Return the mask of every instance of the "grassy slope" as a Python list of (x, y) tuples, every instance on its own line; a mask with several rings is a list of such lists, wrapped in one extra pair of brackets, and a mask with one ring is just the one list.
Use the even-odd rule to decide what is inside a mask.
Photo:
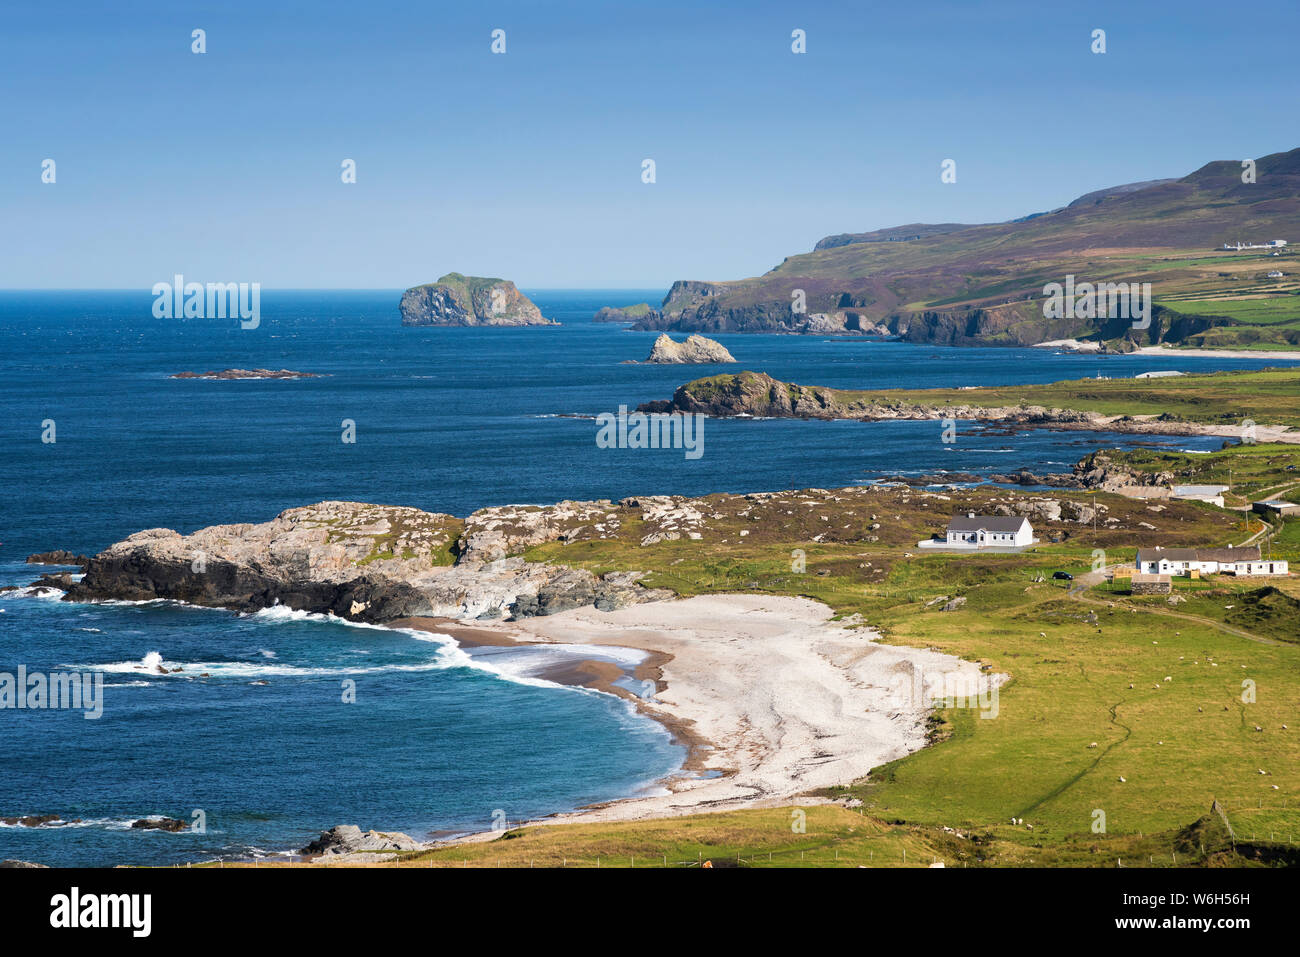
[[(1156, 302), (1187, 316), (1225, 317), (1243, 325), (1210, 330), (1189, 342), (1209, 346), (1295, 345), (1300, 339), (1300, 288), (1296, 255), (1288, 251), (1277, 257), (1262, 251), (1225, 253), (1214, 248), (1226, 241), (1289, 238), (1300, 218), (1300, 149), (1260, 159), (1262, 174), (1256, 184), (1241, 184), (1239, 164), (1214, 162), (1179, 181), (1136, 192), (1093, 197), (1027, 221), (965, 227), (905, 242), (860, 242), (792, 256), (763, 276), (725, 283), (727, 306), (743, 306), (764, 302), (789, 303), (792, 288), (805, 288), (811, 311), (835, 310), (843, 292), (873, 321), (929, 310), (1003, 307), (1021, 313), (1024, 322), (1042, 324), (1040, 302), (1004, 304), (1041, 296), (1044, 285), (1073, 274), (1081, 281), (1150, 282)], [(1084, 336), (1097, 332), (1085, 319), (1068, 334)], [(1265, 273), (1276, 267), (1289, 275), (1269, 281)]]

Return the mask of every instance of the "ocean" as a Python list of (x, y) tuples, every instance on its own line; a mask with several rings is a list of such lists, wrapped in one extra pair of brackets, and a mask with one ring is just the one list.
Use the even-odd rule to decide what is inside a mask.
[[(805, 384), (867, 388), (1011, 384), (1172, 369), (1258, 368), (1266, 362), (1220, 358), (1062, 355), (1044, 349), (956, 349), (891, 342), (768, 335), (717, 335), (740, 365), (714, 368), (639, 365), (657, 335), (588, 321), (597, 307), (659, 300), (662, 291), (524, 290), (559, 327), (440, 329), (401, 327), (395, 290), (263, 292), (261, 325), (245, 330), (235, 320), (155, 319), (145, 292), (0, 292), (0, 585), (27, 585), (46, 569), (22, 564), (26, 554), (56, 548), (90, 553), (142, 528), (264, 521), (287, 508), (333, 498), (402, 505), (463, 515), (482, 506), (663, 493), (694, 494), (851, 485), (898, 472), (1064, 470), (1098, 444), (1151, 443), (1208, 450), (1223, 440), (1037, 430), (1012, 434), (964, 427), (953, 445), (941, 443), (938, 424), (708, 420), (698, 460), (673, 449), (598, 449), (593, 415), (661, 397), (695, 376), (747, 368)], [(556, 653), (461, 649), (446, 640), (274, 609), (250, 615), (170, 604), (71, 604), (27, 589), (0, 593), (0, 672), (104, 671), (104, 714), (95, 721), (73, 711), (0, 710), (0, 818), (55, 813), (68, 823), (36, 828), (0, 824), (0, 856), (58, 865), (157, 864), (284, 854), (338, 823), (427, 835), (480, 829), (655, 789), (685, 756), (664, 730), (613, 696), (550, 684), (537, 676)], [(172, 373), (232, 368), (287, 368), (321, 375), (303, 380), (175, 380)], [(153, 815), (203, 821), (205, 830), (171, 834), (130, 828), (131, 821)], [(341, 442), (345, 419), (355, 424), (355, 444)], [(355, 681), (356, 703), (342, 701), (346, 681)]]

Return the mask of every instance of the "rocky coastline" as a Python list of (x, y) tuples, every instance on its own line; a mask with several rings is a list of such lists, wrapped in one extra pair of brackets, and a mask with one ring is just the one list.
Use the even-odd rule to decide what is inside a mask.
[(670, 597), (670, 592), (641, 586), (639, 572), (613, 572), (598, 576), (586, 570), (524, 559), (525, 549), (553, 541), (576, 541), (614, 533), (626, 518), (636, 516), (653, 524), (657, 513), (664, 535), (676, 535), (671, 497), (610, 502), (563, 502), (549, 507), (509, 506), (479, 510), (466, 519), (416, 509), (333, 501), (288, 510), (269, 522), (208, 527), (186, 535), (167, 529), (148, 529), (132, 535), (89, 558), (82, 581), (58, 580), (70, 601), (165, 599), (248, 612), (278, 605), (373, 624), (420, 617), (487, 620), (551, 615), (570, 608), (590, 606), (604, 610)]
[[(1236, 437), (1241, 430), (1234, 425), (1213, 425), (1186, 421), (1169, 414), (1130, 416), (1028, 404), (992, 407), (964, 404), (925, 404), (873, 399), (846, 399), (835, 390), (783, 382), (766, 374), (747, 372), (701, 379), (679, 386), (669, 400), (654, 400), (638, 405), (638, 412), (703, 414), (716, 417), (763, 417), (821, 419), (849, 419), (867, 422), (908, 420), (912, 421), (951, 420), (999, 424), (1011, 429), (1042, 428), (1061, 430), (1093, 430), (1135, 434)], [(1268, 427), (1268, 441), (1300, 442), (1300, 431)]]

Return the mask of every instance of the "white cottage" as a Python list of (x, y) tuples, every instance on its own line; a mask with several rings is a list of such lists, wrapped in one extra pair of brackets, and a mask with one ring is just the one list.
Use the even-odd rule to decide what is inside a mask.
[(1022, 516), (979, 516), (972, 512), (964, 516), (953, 516), (946, 529), (946, 545), (971, 547), (1010, 547), (1027, 546), (1033, 544), (1033, 529), (1028, 519)]
[(1137, 556), (1136, 567), (1139, 572), (1149, 574), (1189, 576), (1193, 571), (1203, 574), (1228, 574), (1250, 576), (1288, 575), (1289, 571), (1288, 561), (1262, 558), (1259, 546), (1228, 548), (1202, 549), (1174, 548), (1139, 548)]

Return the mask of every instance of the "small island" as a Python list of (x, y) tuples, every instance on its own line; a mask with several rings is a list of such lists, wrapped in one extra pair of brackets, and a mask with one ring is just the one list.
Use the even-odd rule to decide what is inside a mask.
[(513, 282), (497, 278), (472, 277), (453, 272), (445, 275), (435, 282), (409, 288), (403, 293), (399, 306), (404, 326), (500, 326), (559, 325), (556, 321), (544, 318), (537, 306), (519, 291)]
[(623, 307), (614, 307), (608, 306), (600, 308), (593, 316), (592, 322), (640, 322), (644, 320), (658, 320), (660, 313), (645, 302)]
[(666, 334), (659, 335), (645, 363), (662, 364), (696, 364), (733, 363), (737, 361), (725, 347), (715, 341), (699, 335), (692, 334), (679, 344)]

